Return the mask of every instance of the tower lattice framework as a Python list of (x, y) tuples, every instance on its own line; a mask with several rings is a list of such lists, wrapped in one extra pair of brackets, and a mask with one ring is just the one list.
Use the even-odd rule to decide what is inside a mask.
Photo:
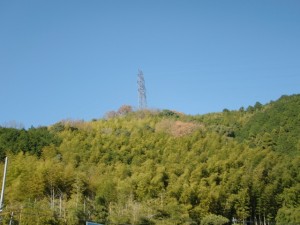
[(139, 109), (143, 109), (147, 108), (147, 105), (146, 90), (144, 76), (142, 71), (140, 69), (138, 72), (138, 82), (137, 80), (138, 86), (139, 102)]

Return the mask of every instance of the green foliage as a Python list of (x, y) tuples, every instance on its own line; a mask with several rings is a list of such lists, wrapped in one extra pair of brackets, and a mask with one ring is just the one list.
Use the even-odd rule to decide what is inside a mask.
[(177, 112), (170, 110), (165, 109), (163, 110), (159, 113), (159, 115), (160, 117), (179, 118), (180, 116)]
[(290, 154), (294, 154), (298, 149), (297, 144), (298, 146), (300, 135), (300, 95), (294, 95), (290, 96), (282, 96), (278, 101), (272, 102), (265, 106), (263, 106), (260, 104), (256, 104), (254, 108), (259, 109), (251, 118), (238, 132), (238, 137), (242, 140), (246, 139), (250, 142), (252, 146), (257, 146), (265, 148), (271, 148), (279, 152)]
[(224, 217), (219, 215), (210, 214), (206, 216), (201, 220), (201, 225), (223, 225), (229, 222), (229, 220), (228, 219)]
[[(62, 121), (52, 126), (19, 130), (10, 128), (0, 128), (0, 149), (1, 157), (8, 155), (9, 159), (3, 221), (9, 222), (11, 212), (14, 212), (14, 223), (19, 224), (83, 224), (86, 220), (109, 224), (224, 224), (235, 217), (238, 221), (255, 221), (259, 224), (276, 223), (280, 224), (297, 223), (300, 204), (300, 178), (299, 105), (299, 95), (282, 97), (278, 101), (263, 105), (257, 102), (251, 109), (234, 111), (225, 110), (224, 112), (193, 116), (183, 115), (170, 110), (156, 111), (143, 110), (134, 112), (130, 106), (123, 106), (111, 116), (90, 122), (76, 121)], [(3, 162), (0, 169), (3, 170)]]
[(35, 128), (33, 127), (28, 130), (21, 129), (21, 130), (16, 129), (12, 128), (6, 128), (0, 127), (0, 155), (2, 159), (8, 152), (16, 153), (21, 152), (34, 154), (40, 156), (43, 148), (52, 144), (55, 145), (59, 145), (60, 141), (57, 137), (49, 131), (47, 127), (41, 127)]
[(296, 208), (288, 208), (284, 207), (280, 209), (279, 210), (276, 219), (276, 224), (281, 225), (287, 225), (291, 224), (295, 225), (300, 224), (300, 207)]

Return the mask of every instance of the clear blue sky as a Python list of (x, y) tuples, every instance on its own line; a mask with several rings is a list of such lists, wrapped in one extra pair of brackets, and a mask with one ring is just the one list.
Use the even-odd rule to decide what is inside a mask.
[(16, 1), (0, 1), (0, 125), (15, 121), (22, 124), (26, 127), (52, 124), (64, 119), (80, 119), (89, 120), (102, 117), (106, 112), (117, 109), (124, 104), (138, 107), (137, 77), (138, 68), (144, 72), (147, 91), (148, 108), (157, 109), (171, 109), (190, 114), (202, 114), (221, 111), (225, 108), (232, 110), (253, 105), (258, 101), (264, 104), (281, 96), (300, 93), (300, 0), (255, 0), (251, 1), (231, 0), (191, 0), (187, 1), (165, 0), (125, 0), (91, 0), (87, 1), (69, 0), (18, 0)]

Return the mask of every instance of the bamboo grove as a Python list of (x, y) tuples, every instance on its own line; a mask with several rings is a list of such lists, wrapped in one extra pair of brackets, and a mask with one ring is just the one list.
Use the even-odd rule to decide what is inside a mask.
[[(81, 121), (61, 121), (51, 126), (23, 129), (0, 127), (0, 153), (1, 159), (8, 155), (9, 161), (5, 194), (5, 201), (0, 223), (5, 224), (12, 220), (16, 224), (85, 224), (85, 220), (106, 224), (230, 224), (234, 223), (263, 224), (300, 224), (300, 95), (283, 96), (276, 101), (263, 105), (258, 102), (253, 106), (232, 111), (224, 108), (223, 112), (191, 116), (169, 110), (149, 110), (135, 111), (129, 106), (123, 106), (117, 111), (108, 112), (104, 118), (87, 122)], [(1, 172), (4, 165), (2, 159)]]

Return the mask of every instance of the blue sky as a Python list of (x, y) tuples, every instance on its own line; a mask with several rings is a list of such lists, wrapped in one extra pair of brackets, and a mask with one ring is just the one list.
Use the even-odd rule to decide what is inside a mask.
[(233, 110), (252, 105), (257, 101), (264, 103), (278, 99), (281, 95), (300, 94), (300, 0), (255, 0), (251, 1), (231, 0), (194, 0), (185, 1), (157, 0), (150, 1), (142, 0), (112, 1), (96, 0), (82, 1), (74, 0), (34, 0), (20, 1), (0, 1), (0, 126), (15, 121), (22, 124), (26, 127), (52, 124), (64, 119), (78, 119), (89, 120), (103, 117), (106, 112), (117, 109), (124, 104), (138, 107), (137, 77), (138, 69), (143, 70), (147, 91), (148, 107), (152, 109), (170, 109), (190, 114), (202, 114), (221, 111), (225, 108)]

